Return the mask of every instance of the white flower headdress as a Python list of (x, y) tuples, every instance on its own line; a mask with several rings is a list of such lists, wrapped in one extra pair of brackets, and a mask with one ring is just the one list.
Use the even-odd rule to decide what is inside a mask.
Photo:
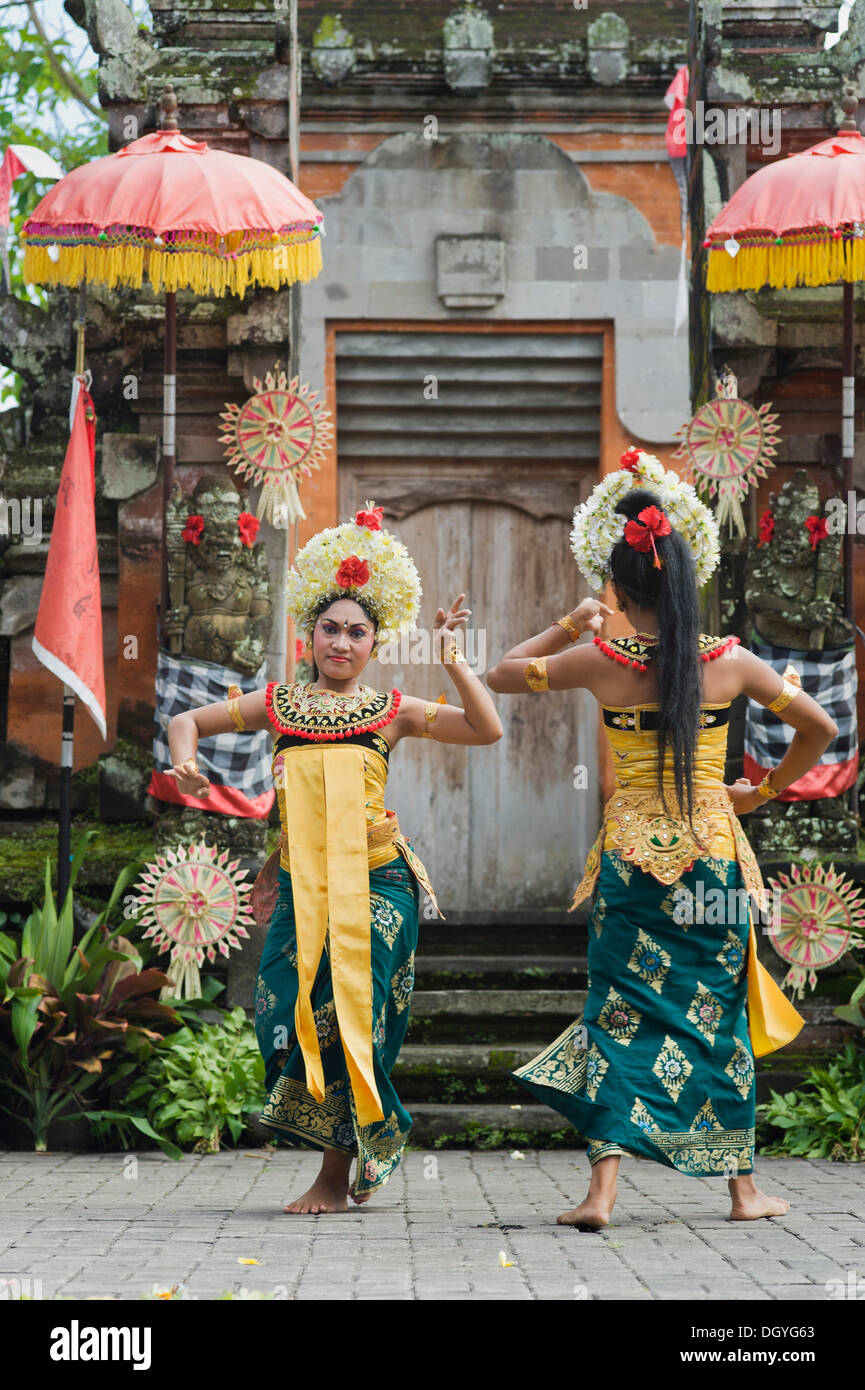
[(376, 646), (395, 640), (414, 629), (419, 610), (422, 591), (417, 569), (405, 546), (382, 527), (383, 509), (368, 500), (353, 521), (325, 529), (313, 536), (297, 554), (294, 565), (289, 569), (286, 590), (288, 611), (302, 630), (309, 634), (314, 624), (316, 609), (323, 599), (353, 598), (366, 604), (377, 623)]
[(610, 558), (615, 544), (623, 538), (627, 518), (614, 510), (631, 488), (647, 488), (658, 496), (672, 527), (682, 535), (694, 555), (698, 587), (702, 587), (712, 575), (720, 559), (719, 532), (714, 515), (699, 498), (693, 486), (685, 482), (672, 470), (666, 470), (657, 458), (638, 449), (631, 449), (622, 455), (620, 469), (607, 475), (593, 490), (588, 500), (575, 508), (570, 539), (571, 549), (581, 572), (595, 591), (601, 591), (610, 579)]

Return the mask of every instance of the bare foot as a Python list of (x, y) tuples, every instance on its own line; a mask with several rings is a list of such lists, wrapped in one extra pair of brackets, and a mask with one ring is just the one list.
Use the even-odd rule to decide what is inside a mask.
[(572, 1225), (582, 1230), (599, 1230), (609, 1224), (612, 1211), (613, 1201), (597, 1197), (587, 1197), (580, 1205), (559, 1215), (557, 1219), (557, 1224)]
[(313, 1186), (300, 1197), (283, 1208), (285, 1213), (306, 1214), (320, 1214), (330, 1212), (345, 1212), (347, 1208), (347, 1182), (331, 1179), (326, 1179), (320, 1174)]
[(769, 1196), (754, 1186), (741, 1193), (731, 1189), (732, 1206), (729, 1220), (751, 1220), (767, 1217), (784, 1215), (790, 1210), (790, 1202), (786, 1199)]

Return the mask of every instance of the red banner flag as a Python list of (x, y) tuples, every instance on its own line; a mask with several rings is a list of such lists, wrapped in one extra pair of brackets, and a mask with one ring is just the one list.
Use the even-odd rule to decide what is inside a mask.
[(101, 600), (95, 516), (95, 413), (92, 400), (83, 384), (79, 383), (71, 435), (60, 480), (45, 575), (32, 645), (36, 657), (75, 693), (87, 708), (105, 741), (106, 729)]

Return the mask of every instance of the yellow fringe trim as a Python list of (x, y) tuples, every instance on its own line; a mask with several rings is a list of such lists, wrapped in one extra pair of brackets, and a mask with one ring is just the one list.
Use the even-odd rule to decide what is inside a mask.
[(25, 247), (23, 274), (25, 281), (36, 284), (78, 286), (85, 280), (110, 286), (141, 287), (145, 270), (156, 293), (188, 288), (201, 295), (221, 296), (227, 293), (242, 295), (254, 284), (274, 288), (297, 282), (308, 282), (319, 274), (323, 265), (320, 238), (293, 245), (254, 250), (233, 260), (192, 252), (174, 254), (133, 247), (61, 247), (58, 259), (52, 262), (46, 247)]
[(742, 247), (734, 257), (724, 250), (709, 250), (706, 285), (709, 292), (729, 292), (770, 286), (774, 288), (792, 288), (798, 286), (823, 286), (840, 280), (855, 281), (865, 278), (865, 238), (846, 239), (840, 238), (794, 246)]

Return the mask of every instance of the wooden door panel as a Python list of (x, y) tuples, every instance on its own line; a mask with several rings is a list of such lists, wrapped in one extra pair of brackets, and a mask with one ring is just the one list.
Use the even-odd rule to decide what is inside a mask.
[[(386, 798), (428, 868), (444, 913), (567, 907), (598, 823), (597, 713), (592, 698), (584, 691), (526, 694), (493, 696), (504, 728), (504, 738), (489, 747), (462, 748), (421, 740), (403, 740), (394, 751)], [(384, 469), (372, 462), (340, 468), (340, 516), (348, 517), (369, 498), (385, 508), (385, 524), (405, 544), (418, 566), (424, 591), (418, 627), (429, 630), (438, 605), (446, 607), (464, 590), (472, 612), (466, 650), (481, 669), (494, 665), (503, 652), (575, 606), (586, 590), (567, 545), (573, 507), (591, 489), (592, 477), (550, 464), (531, 474), (523, 467), (430, 468), (416, 463)], [(442, 666), (416, 664), (393, 646), (367, 668), (366, 679), (380, 690), (394, 686), (427, 700), (443, 692), (454, 703), (456, 690)], [(573, 768), (580, 763), (586, 770), (586, 787), (575, 788)]]

